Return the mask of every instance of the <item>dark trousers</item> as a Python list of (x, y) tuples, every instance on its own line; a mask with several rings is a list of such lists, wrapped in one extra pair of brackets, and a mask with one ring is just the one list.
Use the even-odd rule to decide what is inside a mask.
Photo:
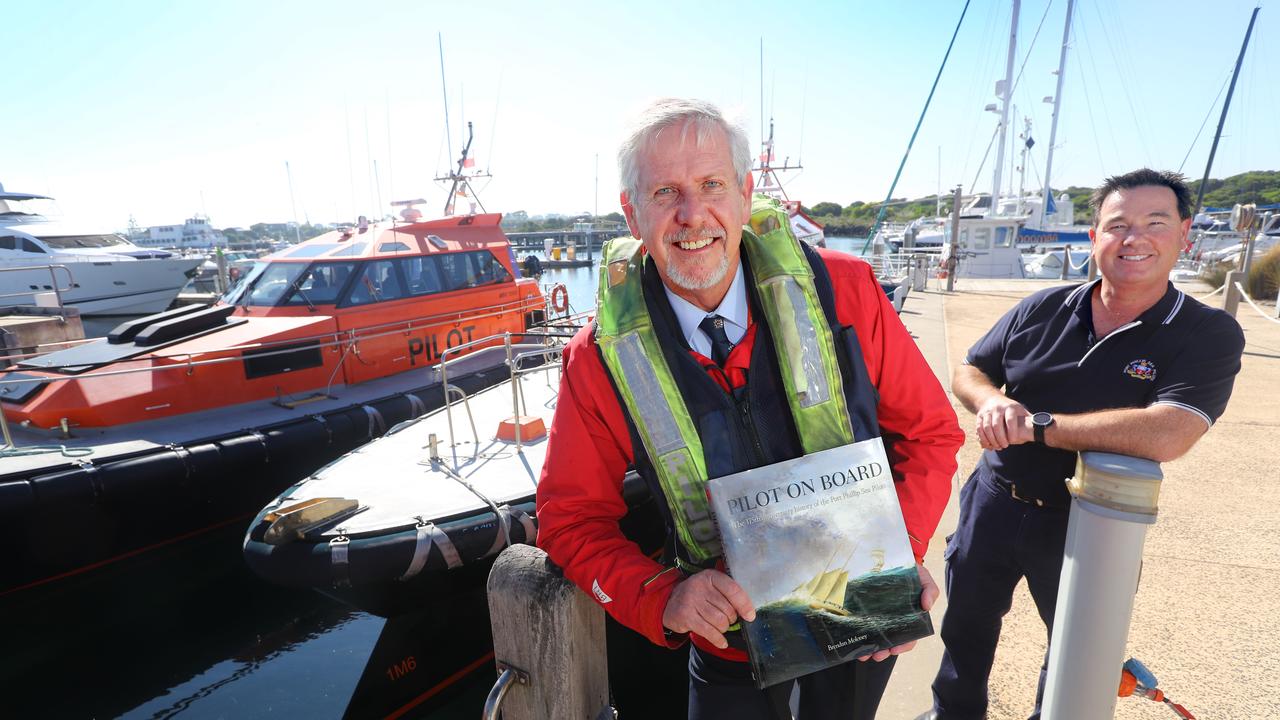
[(896, 660), (893, 656), (881, 662), (856, 660), (760, 690), (755, 687), (748, 663), (728, 661), (690, 647), (689, 720), (791, 720), (789, 700), (795, 685), (799, 685), (798, 720), (873, 720)]
[[(979, 468), (961, 490), (959, 522), (955, 534), (949, 538), (946, 553), (946, 587), (948, 603), (940, 632), (945, 648), (940, 668), (933, 685), (934, 709), (940, 720), (980, 720), (985, 717), (988, 703), (988, 681), (1004, 616), (1009, 611), (1016, 585), (1024, 575), (1040, 616), (1051, 636), (1068, 519), (1068, 508), (1043, 508), (1017, 500)], [(1035, 708), (1029, 720), (1039, 719), (1048, 657), (1047, 651), (1040, 675)]]

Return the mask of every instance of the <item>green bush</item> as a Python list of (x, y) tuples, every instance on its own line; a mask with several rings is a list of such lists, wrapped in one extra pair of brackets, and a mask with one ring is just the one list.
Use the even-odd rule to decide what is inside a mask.
[(1217, 289), (1222, 287), (1226, 280), (1227, 273), (1236, 268), (1236, 263), (1228, 261), (1223, 261), (1211, 265), (1207, 265), (1202, 268), (1200, 278), (1212, 288)]

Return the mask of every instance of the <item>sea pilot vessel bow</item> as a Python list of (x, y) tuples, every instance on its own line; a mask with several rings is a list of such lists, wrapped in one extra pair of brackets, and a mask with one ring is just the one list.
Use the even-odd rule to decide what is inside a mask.
[[(119, 325), (107, 338), (25, 360), (0, 373), (0, 405), (17, 445), (0, 449), (0, 522), (23, 538), (0, 574), (0, 595), (198, 531), (245, 520), (282, 489), (395, 424), (441, 406), (443, 396), (435, 364), (446, 349), (507, 332), (520, 338), (546, 319), (546, 303), (535, 280), (520, 278), (497, 214), (477, 214), (422, 221), (409, 206), (403, 222), (376, 223), (330, 232), (261, 260), (222, 301), (212, 306), (181, 308)], [(450, 374), (450, 383), (472, 392), (502, 379), (503, 351), (474, 342)]]

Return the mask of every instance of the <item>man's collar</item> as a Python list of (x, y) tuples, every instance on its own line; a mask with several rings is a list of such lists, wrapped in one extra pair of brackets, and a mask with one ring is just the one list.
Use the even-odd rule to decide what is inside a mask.
[(676, 294), (663, 283), (663, 289), (679, 325), (683, 336), (692, 347), (692, 339), (699, 330), (699, 324), (708, 315), (713, 313), (719, 315), (728, 323), (736, 327), (737, 332), (726, 331), (731, 338), (742, 335), (749, 323), (749, 314), (743, 266), (740, 260), (733, 281), (718, 307), (710, 312), (703, 310)]
[[(1184, 298), (1183, 293), (1175, 288), (1170, 281), (1163, 296), (1152, 306), (1139, 315), (1136, 319), (1142, 321), (1144, 325), (1169, 324), (1181, 309)], [(1087, 319), (1092, 319), (1091, 301), (1094, 290), (1102, 281), (1102, 277), (1082, 285), (1068, 295), (1065, 302), (1077, 315)]]

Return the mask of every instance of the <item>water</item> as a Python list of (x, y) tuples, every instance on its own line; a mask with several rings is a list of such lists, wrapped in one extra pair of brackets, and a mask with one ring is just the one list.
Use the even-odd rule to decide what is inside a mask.
[[(0, 659), (0, 717), (99, 718), (343, 718), (385, 621), (308, 590), (272, 586), (251, 574), (239, 556), (244, 528), (237, 525), (151, 552), (82, 577), (76, 577), (0, 599), (0, 630), (5, 640)], [(471, 677), (414, 709), (406, 718), (475, 718), (494, 676), (487, 665)], [(352, 712), (349, 717), (382, 717), (400, 705), (392, 701), (374, 711)]]

